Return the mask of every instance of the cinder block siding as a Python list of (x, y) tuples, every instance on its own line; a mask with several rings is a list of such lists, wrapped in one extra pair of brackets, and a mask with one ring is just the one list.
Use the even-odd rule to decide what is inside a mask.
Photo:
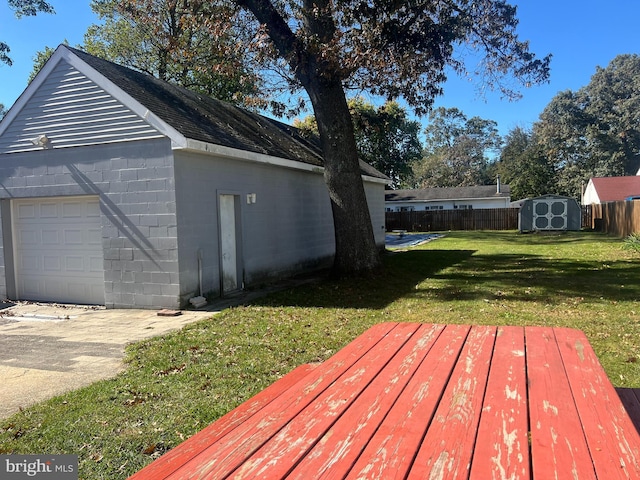
[(199, 294), (198, 250), (201, 250), (202, 260), (203, 293), (219, 292), (219, 282), (217, 216), (216, 191), (220, 180), (212, 161), (204, 161), (196, 155), (186, 155), (182, 152), (175, 151), (175, 175), (178, 251), (180, 270), (181, 288), (179, 293), (182, 302), (187, 303), (188, 299)]
[[(218, 194), (238, 194), (240, 201), (240, 231), (242, 247), (243, 281), (248, 286), (289, 274), (314, 264), (327, 264), (334, 252), (333, 223), (330, 205), (322, 174), (277, 166), (210, 156), (206, 157), (187, 152), (176, 152), (176, 182), (181, 274), (184, 295), (195, 293), (198, 285), (197, 252), (200, 248), (203, 258), (203, 292), (219, 293), (220, 287), (218, 220)], [(248, 194), (255, 194), (256, 203), (247, 203)]]
[[(58, 149), (3, 155), (0, 164), (0, 180), (5, 188), (0, 191), (0, 199), (86, 195), (98, 195), (100, 199), (105, 278), (105, 305), (110, 308), (177, 308), (179, 304), (179, 280), (177, 246), (177, 229), (173, 173), (173, 160), (169, 139), (162, 139), (95, 146)], [(2, 226), (5, 230), (11, 222), (3, 218)], [(5, 217), (9, 209), (3, 208), (1, 212)], [(12, 252), (4, 251), (5, 257)]]

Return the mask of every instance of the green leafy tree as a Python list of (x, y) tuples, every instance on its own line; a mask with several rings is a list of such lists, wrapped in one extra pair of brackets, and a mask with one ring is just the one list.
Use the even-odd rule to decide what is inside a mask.
[(7, 113), (7, 110), (3, 103), (2, 105), (0, 102), (0, 120), (2, 120)]
[(228, 6), (199, 0), (152, 0), (136, 2), (123, 2), (115, 0), (92, 0), (91, 8), (103, 22), (90, 26), (84, 37), (84, 49), (89, 53), (155, 76), (161, 79), (228, 102), (252, 106), (260, 99), (259, 91), (260, 79), (246, 65), (239, 28), (228, 20), (234, 15)]
[[(420, 128), (419, 122), (408, 119), (407, 112), (396, 102), (386, 102), (378, 107), (360, 97), (356, 97), (348, 101), (353, 122), (356, 142), (360, 158), (391, 178), (391, 188), (398, 188), (405, 184), (411, 172), (411, 164), (421, 157), (422, 148), (418, 135)], [(314, 115), (309, 115), (303, 119), (294, 121), (294, 125), (309, 135), (318, 135), (318, 130)]]
[[(7, 0), (8, 6), (13, 10), (16, 17), (20, 18), (24, 16), (36, 16), (39, 12), (46, 13), (55, 13), (53, 7), (47, 2), (43, 0)], [(12, 61), (9, 55), (10, 51), (9, 45), (4, 42), (0, 41), (0, 63), (4, 63), (8, 65), (12, 65)]]
[(520, 127), (516, 127), (505, 136), (505, 143), (501, 151), (496, 170), (502, 180), (510, 186), (511, 198), (516, 199), (521, 199), (553, 193), (557, 193), (556, 178), (554, 166), (542, 152), (535, 139), (532, 132)]
[[(381, 264), (374, 236), (359, 165), (357, 144), (345, 91), (353, 89), (390, 99), (403, 97), (419, 114), (428, 111), (437, 95), (441, 94), (448, 66), (463, 75), (467, 69), (453, 50), (459, 45), (482, 52), (478, 75), (486, 86), (498, 88), (509, 96), (519, 95), (504, 79), (517, 79), (524, 85), (547, 81), (549, 72), (549, 58), (537, 59), (517, 36), (516, 8), (501, 0), (455, 0), (447, 1), (421, 0), (409, 2), (378, 0), (367, 2), (356, 0), (334, 2), (326, 0), (235, 0), (231, 2), (205, 2), (206, 6), (229, 7), (222, 15), (218, 9), (200, 17), (201, 22), (211, 22), (214, 32), (227, 33), (220, 25), (230, 25), (229, 31), (252, 41), (229, 43), (237, 50), (239, 45), (247, 50), (246, 55), (262, 69), (269, 69), (271, 78), (279, 79), (286, 92), (305, 93), (316, 119), (324, 161), (324, 173), (333, 211), (336, 249), (334, 268), (335, 274), (354, 274), (371, 270)], [(153, 6), (154, 0), (121, 0), (124, 10), (144, 11)]]
[(433, 187), (451, 187), (483, 185), (493, 181), (492, 157), (495, 156), (501, 145), (502, 140), (498, 132), (496, 122), (478, 117), (467, 118), (459, 109), (439, 107), (429, 114), (429, 124), (425, 130), (425, 147), (422, 159), (413, 165), (413, 185), (418, 188)]
[(420, 128), (419, 122), (408, 119), (406, 110), (394, 101), (389, 101), (377, 108), (359, 97), (350, 102), (354, 124), (356, 141), (361, 158), (368, 163), (387, 175), (391, 180), (391, 188), (398, 188), (405, 184), (411, 170), (411, 164), (420, 158), (422, 148), (418, 136)]
[(590, 178), (597, 169), (594, 158), (590, 153), (589, 138), (587, 131), (593, 120), (590, 114), (584, 110), (582, 104), (586, 101), (583, 92), (564, 91), (555, 96), (541, 114), (539, 121), (534, 124), (533, 131), (538, 146), (541, 152), (553, 166), (556, 173), (555, 188), (557, 194), (577, 197), (580, 193), (581, 184)]
[(640, 166), (640, 55), (619, 55), (613, 59), (606, 68), (598, 67), (589, 84), (584, 88), (589, 101), (585, 109), (594, 120), (588, 134), (594, 143), (593, 153), (598, 156), (597, 163), (600, 169), (610, 171), (616, 174), (635, 174)]
[(540, 150), (554, 166), (556, 173), (556, 189), (558, 193), (579, 197), (582, 186), (592, 176), (634, 175), (640, 166), (640, 55), (619, 55), (605, 68), (598, 67), (589, 84), (575, 92), (569, 90), (557, 94), (547, 106), (534, 126), (534, 134)]
[[(33, 59), (34, 62), (33, 67), (28, 79), (28, 82), (31, 82), (46, 63), (56, 50), (50, 47), (45, 47), (44, 51), (38, 51)], [(66, 45), (69, 43), (65, 40), (63, 43)]]

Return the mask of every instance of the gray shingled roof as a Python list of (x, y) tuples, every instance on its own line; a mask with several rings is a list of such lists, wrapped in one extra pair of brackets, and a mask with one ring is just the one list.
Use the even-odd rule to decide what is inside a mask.
[[(86, 63), (187, 138), (224, 146), (301, 162), (322, 167), (322, 153), (318, 142), (303, 137), (294, 127), (169, 83), (148, 75), (96, 57), (74, 48), (66, 47)], [(386, 176), (362, 161), (361, 168), (363, 174), (384, 179)]]
[(510, 197), (510, 186), (502, 184), (500, 188), (500, 193), (497, 193), (497, 189), (496, 185), (477, 186), (467, 187), (433, 188), (402, 190), (385, 191), (385, 201), (402, 201), (406, 202), (415, 201), (430, 201), (445, 200), (468, 199)]

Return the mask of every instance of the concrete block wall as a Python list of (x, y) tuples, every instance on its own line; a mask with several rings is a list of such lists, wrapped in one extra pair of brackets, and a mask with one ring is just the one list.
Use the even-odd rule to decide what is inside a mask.
[[(81, 195), (99, 195), (100, 201), (105, 277), (105, 305), (109, 308), (179, 308), (180, 281), (178, 264), (176, 206), (174, 189), (173, 156), (169, 139), (159, 139), (97, 146), (43, 150), (38, 152), (18, 153), (2, 155), (0, 166), (0, 181), (5, 187), (0, 193), (0, 199)], [(2, 225), (6, 230), (7, 222), (3, 219)]]
[(155, 150), (145, 149), (144, 154), (127, 152), (126, 156), (109, 160), (111, 179), (101, 202), (103, 225), (103, 243), (105, 270), (105, 300), (107, 307), (166, 308), (176, 308), (180, 307), (177, 232), (173, 170), (173, 158), (167, 143)]
[[(186, 304), (190, 298), (200, 295), (200, 289), (204, 295), (210, 294), (215, 296), (220, 293), (219, 241), (218, 230), (217, 195), (220, 187), (233, 188), (224, 181), (224, 175), (209, 158), (183, 152), (175, 152), (176, 212), (177, 210), (180, 277), (181, 283), (180, 296), (182, 303)], [(202, 272), (202, 287), (200, 283), (200, 268)], [(199, 254), (202, 261), (199, 265)]]
[[(310, 268), (329, 265), (335, 250), (331, 206), (322, 174), (267, 164), (176, 151), (176, 183), (179, 229), (181, 280), (185, 297), (197, 293), (198, 281), (197, 251), (202, 251), (203, 293), (220, 293), (220, 277), (217, 199), (219, 194), (231, 194), (239, 197), (241, 249), (243, 278), (246, 288)], [(248, 195), (255, 196), (255, 203), (246, 201)]]

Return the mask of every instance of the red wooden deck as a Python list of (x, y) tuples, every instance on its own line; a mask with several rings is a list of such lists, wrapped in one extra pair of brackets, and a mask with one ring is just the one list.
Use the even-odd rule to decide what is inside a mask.
[(319, 366), (302, 366), (135, 474), (130, 479), (323, 479), (568, 479), (640, 479), (640, 437), (613, 386), (607, 378), (584, 334), (565, 328), (529, 327), (502, 327), (387, 323), (376, 325)]

